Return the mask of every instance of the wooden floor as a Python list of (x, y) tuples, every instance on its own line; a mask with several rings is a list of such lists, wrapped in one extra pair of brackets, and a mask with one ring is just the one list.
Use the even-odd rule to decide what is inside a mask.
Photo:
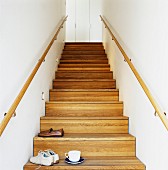
[[(36, 155), (40, 150), (51, 149), (60, 155), (60, 163), (53, 166), (45, 166), (39, 167), (39, 165), (28, 163), (24, 166), (24, 170), (34, 170), (38, 168), (42, 170), (54, 170), (58, 169), (63, 170), (97, 170), (95, 169), (104, 170), (145, 170), (145, 166), (136, 156), (136, 138), (128, 133), (129, 119), (123, 115), (123, 109), (124, 105), (122, 101), (119, 101), (119, 91), (116, 87), (116, 80), (113, 79), (113, 73), (108, 62), (102, 43), (66, 43), (62, 55), (53, 83), (53, 89), (50, 90), (49, 95), (50, 95), (49, 100), (46, 104), (46, 116), (40, 118), (40, 130), (43, 131), (51, 128), (56, 129), (64, 128), (65, 133), (64, 137), (56, 138), (48, 138), (34, 137), (34, 155)], [(71, 150), (79, 150), (82, 152), (82, 156), (85, 160), (82, 164), (76, 165), (70, 165), (64, 162), (64, 153), (65, 153)]]

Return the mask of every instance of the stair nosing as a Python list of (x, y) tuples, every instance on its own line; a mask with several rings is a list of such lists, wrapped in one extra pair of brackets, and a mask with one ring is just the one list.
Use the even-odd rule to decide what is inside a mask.
[[(67, 73), (66, 71), (57, 71), (57, 70), (54, 72), (59, 72), (63, 73), (63, 72)], [(80, 70), (80, 74), (81, 72), (86, 73), (88, 74), (90, 72), (88, 71), (89, 72), (81, 71)], [(106, 71), (106, 73), (113, 73), (113, 71)], [(105, 72), (99, 71), (95, 72), (98, 73), (103, 73)], [(68, 73), (74, 73), (75, 72), (69, 71)], [(91, 71), (90, 73), (92, 73)]]
[(120, 116), (106, 117), (48, 117), (50, 116), (46, 117), (48, 116), (44, 116), (39, 119), (44, 120), (56, 120), (54, 119), (59, 120), (128, 120), (129, 118), (125, 116)]
[[(119, 170), (118, 167), (126, 166), (128, 170), (128, 168), (134, 166), (138, 166), (138, 170), (145, 170), (145, 165), (135, 156), (101, 156), (89, 156), (85, 157), (85, 159), (87, 162), (86, 164), (84, 161), (84, 163), (77, 166), (85, 170), (85, 167), (90, 167), (91, 170), (93, 166), (94, 167), (98, 168), (103, 166), (105, 170), (106, 168), (107, 167), (117, 167), (114, 169), (118, 170), (117, 169)], [(65, 159), (63, 158), (60, 159), (60, 164), (53, 165), (51, 168), (49, 166), (48, 169), (57, 169), (57, 167), (69, 167), (69, 169), (73, 168), (73, 166), (65, 163)], [(37, 168), (40, 166), (29, 162), (23, 167)], [(112, 159), (112, 163), (111, 161)], [(121, 169), (123, 170), (123, 168)]]
[(53, 92), (119, 92), (119, 89), (51, 89), (48, 91)]
[(70, 81), (75, 81), (79, 82), (77, 81), (82, 82), (86, 82), (84, 81), (93, 82), (103, 82), (101, 81), (105, 82), (109, 82), (107, 81), (114, 82), (117, 80), (113, 79), (69, 79), (71, 78), (66, 79), (62, 79), (58, 78), (60, 79), (56, 79), (52, 80), (55, 82), (56, 81), (66, 81), (64, 82), (68, 81), (72, 82)]
[[(82, 60), (83, 61), (86, 61), (90, 63), (93, 62), (97, 61), (98, 63), (101, 62), (103, 60), (99, 59), (101, 60)], [(74, 60), (72, 61), (72, 59), (70, 59), (65, 62), (75, 62), (74, 61)], [(66, 61), (61, 59), (60, 58), (60, 63), (63, 62), (64, 62)], [(80, 62), (82, 61), (81, 60), (77, 60), (79, 59), (75, 60), (76, 62)], [(106, 59), (107, 61), (109, 60), (107, 59)], [(99, 61), (100, 62), (98, 62), (98, 61)]]
[(86, 101), (76, 101), (72, 102), (58, 101), (46, 101), (46, 104), (123, 104), (123, 101), (117, 101), (103, 102), (102, 101), (98, 102)]
[[(78, 70), (78, 72), (77, 72), (70, 70), (67, 72), (67, 69), (66, 71), (64, 70), (58, 70), (54, 72), (58, 73), (56, 72), (63, 73), (87, 73), (85, 74), (92, 73), (111, 73), (112, 75), (113, 71), (103, 70), (105, 71), (99, 70), (88, 70), (87, 72), (83, 70)], [(102, 77), (102, 79), (103, 79), (103, 78)]]
[(49, 140), (56, 141), (54, 140), (59, 141), (84, 141), (82, 140), (87, 141), (134, 141), (136, 140), (135, 137), (127, 133), (128, 134), (98, 134), (100, 133), (92, 134), (94, 133), (89, 134), (73, 133), (74, 134), (70, 133), (72, 134), (64, 134), (64, 136), (59, 138), (51, 137), (37, 137), (39, 136), (34, 137), (34, 140), (40, 140), (45, 141)]

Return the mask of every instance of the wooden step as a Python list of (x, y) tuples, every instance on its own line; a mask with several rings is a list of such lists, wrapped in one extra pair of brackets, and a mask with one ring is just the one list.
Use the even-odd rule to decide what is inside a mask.
[[(145, 170), (145, 166), (135, 157), (100, 157), (96, 156), (98, 157), (87, 157), (83, 163), (76, 166), (68, 165), (70, 164), (65, 163), (64, 159), (61, 159), (59, 164), (55, 164), (54, 166), (47, 167), (47, 169), (50, 170), (58, 170), (56, 169), (65, 170)], [(24, 170), (34, 170), (38, 168), (39, 166), (40, 165), (30, 164), (32, 163), (27, 163), (24, 168)], [(46, 170), (46, 167), (44, 166), (43, 166), (39, 169), (42, 170)]]
[(96, 73), (92, 71), (93, 72), (80, 72), (82, 71), (78, 72), (69, 72), (57, 71), (55, 77), (55, 78), (60, 79), (113, 79), (113, 72), (109, 71), (110, 72), (96, 72)]
[(47, 130), (51, 128), (55, 129), (59, 129), (63, 128), (65, 133), (89, 133), (103, 133), (101, 134), (106, 133), (122, 133), (120, 134), (128, 133), (128, 118), (123, 116), (121, 117), (78, 117), (42, 117), (40, 123), (41, 131)]
[(104, 52), (104, 47), (102, 46), (94, 46), (96, 47), (90, 46), (65, 46), (64, 51), (69, 51), (73, 50), (78, 51), (86, 50), (87, 51), (102, 51), (103, 50)]
[(84, 68), (80, 67), (82, 68), (58, 68), (58, 71), (76, 71), (74, 72), (83, 71), (100, 71), (98, 72), (103, 71), (101, 72), (106, 71), (104, 72), (110, 71), (110, 68), (106, 67), (108, 68), (100, 68), (102, 67), (98, 68), (92, 68), (94, 67), (88, 68)]
[(82, 63), (78, 64), (77, 63), (75, 64), (59, 64), (58, 67), (61, 68), (110, 68), (110, 65), (108, 64), (80, 64)]
[(113, 79), (55, 79), (53, 82), (53, 88), (56, 89), (115, 89), (116, 87), (116, 81)]
[(83, 50), (81, 51), (63, 51), (63, 53), (61, 54), (66, 55), (88, 55), (86, 54), (91, 55), (98, 55), (105, 54), (105, 51), (100, 50), (102, 51), (87, 51)]
[(56, 71), (63, 72), (68, 72), (66, 73), (71, 72), (78, 73), (82, 72), (89, 73), (95, 73), (95, 74), (100, 72), (105, 73), (107, 73), (111, 71), (109, 69), (105, 69), (91, 68), (87, 68), (83, 69), (77, 68), (68, 70), (68, 68), (64, 69), (61, 69)]
[(86, 55), (87, 54), (83, 55), (79, 55), (69, 54), (70, 55), (65, 54), (67, 55), (63, 54), (61, 58), (61, 60), (82, 60), (80, 61), (85, 60), (107, 60), (107, 56), (105, 54), (103, 55), (98, 55), (100, 54), (94, 55), (88, 55), (90, 54)]
[(34, 140), (34, 155), (37, 155), (40, 150), (45, 150), (49, 148), (53, 150), (57, 153), (59, 154), (60, 158), (65, 158), (64, 154), (71, 150), (80, 150), (82, 154), (83, 157), (96, 156), (135, 156), (135, 138), (132, 136), (128, 134), (64, 134), (64, 137), (58, 138), (49, 138), (35, 137)]
[(56, 90), (52, 89), (54, 90), (50, 90), (50, 101), (105, 101), (118, 101), (119, 99), (119, 91), (115, 89), (113, 89), (110, 91), (104, 91), (100, 89), (99, 91), (94, 91), (91, 89), (84, 90), (80, 89), (77, 91), (72, 89), (65, 91), (60, 90)]
[(46, 102), (46, 116), (49, 117), (89, 117), (106, 117), (119, 116), (123, 116), (123, 102), (117, 102), (113, 101), (115, 102), (105, 102), (107, 103), (99, 102), (59, 102)]
[(101, 42), (66, 42), (65, 45), (65, 47), (70, 46), (103, 46), (103, 43)]
[(105, 60), (62, 60), (61, 58), (60, 63), (61, 64), (83, 64), (81, 63), (86, 64), (108, 64), (108, 60), (107, 59)]

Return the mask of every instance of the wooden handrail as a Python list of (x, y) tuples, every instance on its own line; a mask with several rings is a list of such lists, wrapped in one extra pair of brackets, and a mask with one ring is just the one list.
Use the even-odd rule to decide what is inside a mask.
[(136, 69), (132, 63), (130, 59), (126, 53), (123, 49), (122, 47), (112, 32), (110, 28), (110, 26), (101, 15), (100, 17), (105, 26), (105, 28), (107, 28), (109, 32), (112, 37), (113, 41), (114, 40), (120, 51), (124, 57), (125, 60), (128, 64), (134, 74), (141, 86), (147, 96), (154, 108), (156, 112), (160, 118), (167, 130), (168, 130), (168, 120), (166, 116), (165, 112), (163, 112), (161, 108), (154, 98), (149, 89), (141, 77)]
[(16, 98), (10, 108), (7, 113), (6, 113), (4, 118), (0, 124), (0, 136), (1, 136), (7, 125), (18, 106), (24, 95), (33, 79), (40, 67), (50, 49), (58, 35), (65, 22), (66, 21), (68, 16), (67, 16), (62, 20), (60, 21), (59, 26), (57, 29), (57, 30), (54, 36), (44, 52), (38, 62), (34, 68), (32, 72), (26, 81), (24, 85)]

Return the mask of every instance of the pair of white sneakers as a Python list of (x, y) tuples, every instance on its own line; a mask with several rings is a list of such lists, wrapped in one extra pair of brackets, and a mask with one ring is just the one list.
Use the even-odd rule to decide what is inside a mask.
[(49, 149), (44, 151), (39, 151), (38, 155), (34, 157), (32, 157), (30, 158), (30, 162), (35, 164), (47, 166), (50, 166), (54, 164), (59, 163), (59, 155), (57, 154), (53, 151)]

